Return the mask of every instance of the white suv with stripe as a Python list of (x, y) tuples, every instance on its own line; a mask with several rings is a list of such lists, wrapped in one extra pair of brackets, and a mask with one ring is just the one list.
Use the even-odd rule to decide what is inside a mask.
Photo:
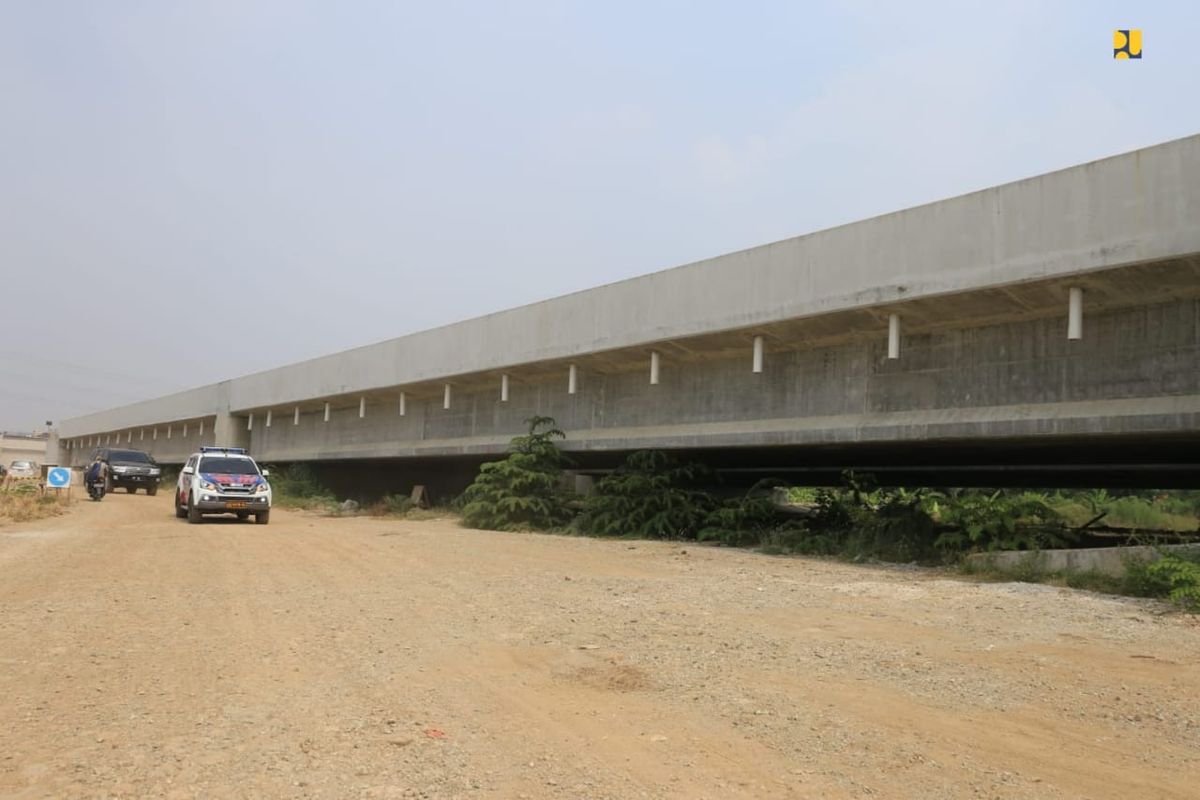
[(243, 448), (201, 447), (200, 451), (191, 455), (180, 472), (175, 495), (175, 510), (177, 518), (187, 518), (190, 523), (200, 523), (206, 514), (235, 514), (239, 520), (253, 515), (257, 524), (268, 524), (272, 499), (270, 486), (266, 479), (270, 473), (261, 470)]

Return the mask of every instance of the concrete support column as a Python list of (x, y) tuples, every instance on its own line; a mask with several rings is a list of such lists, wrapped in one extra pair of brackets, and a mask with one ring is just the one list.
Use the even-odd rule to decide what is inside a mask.
[(365, 418), (366, 412), (366, 402), (365, 397), (360, 397), (359, 410), (358, 416), (361, 419)]
[(451, 385), (447, 383), (448, 384), (444, 384), (443, 405), (443, 409), (449, 410), (451, 406)]
[(199, 423), (199, 427), (198, 434), (199, 437), (203, 437), (205, 432), (205, 426), (204, 421), (202, 418)]
[(266, 414), (265, 427), (269, 428), (272, 426), (273, 416), (272, 410), (269, 408)]
[(506, 373), (501, 375), (500, 402), (508, 402), (509, 398), (509, 375)]
[(249, 437), (246, 431), (249, 430), (248, 425), (240, 425), (238, 419), (234, 414), (227, 413), (217, 413), (214, 424), (214, 445), (228, 447), (244, 447), (248, 445)]
[(298, 426), (300, 422), (300, 410), (299, 406), (294, 406), (293, 423), (294, 426)]
[(658, 351), (651, 351), (650, 370), (650, 385), (656, 385), (659, 383), (660, 363), (660, 355)]
[(574, 363), (569, 366), (568, 383), (568, 394), (573, 395), (577, 393), (577, 367)]
[(1068, 323), (1068, 332), (1067, 336), (1068, 340), (1082, 340), (1082, 304), (1083, 296), (1082, 289), (1078, 287), (1070, 287), (1069, 292)]
[(187, 438), (188, 434), (188, 427), (189, 427), (187, 423), (185, 423), (183, 427), (182, 436), (183, 438)]
[(893, 360), (900, 358), (900, 319), (898, 314), (889, 314), (888, 339), (888, 359)]
[(752, 373), (761, 373), (763, 370), (763, 355), (764, 343), (763, 336), (757, 334), (753, 340)]
[(246, 428), (247, 431), (253, 431), (254, 414), (250, 413), (247, 417), (247, 421)]
[(594, 490), (595, 480), (593, 476), (580, 474), (572, 471), (567, 471), (565, 475), (565, 480), (568, 488), (578, 495), (585, 496), (592, 494)]
[(398, 412), (401, 417), (406, 416), (406, 393), (402, 391), (399, 395), (399, 401)]
[(329, 402), (325, 402), (324, 404), (323, 421), (327, 423), (330, 421), (330, 415), (331, 411)]
[(167, 428), (166, 433), (166, 437), (169, 441), (172, 437), (172, 425), (168, 425)]
[(60, 441), (59, 436), (55, 430), (51, 429), (48, 433), (46, 444), (45, 457), (45, 463), (48, 465), (63, 465), (64, 461), (64, 453), (69, 450), (69, 440), (64, 448)]

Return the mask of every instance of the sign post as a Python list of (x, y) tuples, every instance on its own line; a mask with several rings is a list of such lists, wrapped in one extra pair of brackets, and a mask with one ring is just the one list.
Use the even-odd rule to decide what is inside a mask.
[(61, 494), (61, 489), (68, 489), (68, 504), (70, 499), (71, 473), (70, 469), (66, 467), (52, 467), (47, 470), (46, 479), (46, 487), (55, 489), (57, 494)]

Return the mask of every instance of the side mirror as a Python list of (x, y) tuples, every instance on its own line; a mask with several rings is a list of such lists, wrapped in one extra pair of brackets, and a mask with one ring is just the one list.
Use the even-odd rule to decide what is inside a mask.
[(270, 471), (266, 469), (265, 469), (261, 471), (262, 477), (266, 478), (270, 476)]
[(192, 474), (194, 473), (194, 469), (190, 466), (184, 466), (182, 470), (183, 474)]

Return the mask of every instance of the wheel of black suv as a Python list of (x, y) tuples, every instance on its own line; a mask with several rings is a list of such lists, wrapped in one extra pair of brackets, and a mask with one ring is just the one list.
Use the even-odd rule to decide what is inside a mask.
[(128, 486), (124, 488), (126, 488), (126, 492), (129, 494), (135, 494), (137, 490), (135, 486)]
[(189, 494), (189, 499), (187, 511), (187, 519), (190, 524), (197, 524), (201, 522), (203, 518), (197, 506), (194, 498), (194, 494)]
[(110, 475), (106, 475), (104, 481), (104, 490), (107, 495), (113, 491), (113, 484), (112, 479)]
[(255, 523), (259, 525), (265, 525), (269, 523), (270, 510), (266, 511), (258, 512), (255, 515)]
[(243, 511), (238, 511), (236, 514), (237, 520), (242, 521), (247, 520), (249, 516), (249, 512)]
[(151, 496), (155, 496), (157, 494), (158, 486), (153, 484), (146, 488), (147, 495)]

